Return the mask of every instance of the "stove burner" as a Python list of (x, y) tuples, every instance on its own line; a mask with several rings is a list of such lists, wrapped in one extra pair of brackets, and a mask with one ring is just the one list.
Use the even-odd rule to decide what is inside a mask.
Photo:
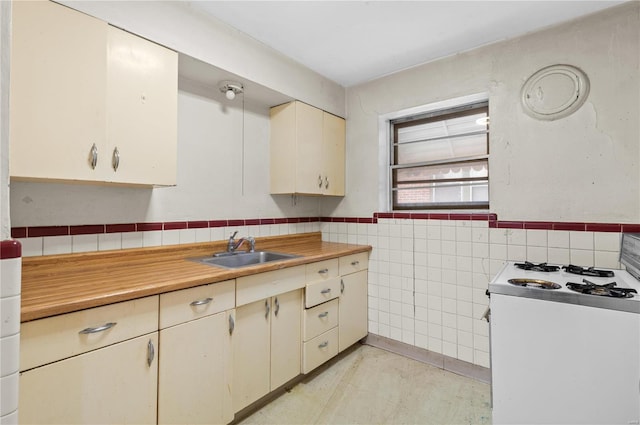
[(558, 284), (553, 282), (543, 280), (535, 279), (509, 279), (508, 283), (519, 286), (536, 288), (543, 289), (558, 289), (562, 287)]
[(547, 272), (554, 272), (559, 270), (560, 268), (559, 266), (549, 265), (545, 263), (536, 264), (526, 261), (523, 263), (514, 263), (515, 266), (521, 269), (534, 271)]
[(577, 266), (571, 265), (561, 267), (569, 273), (581, 275), (591, 276), (598, 277), (614, 277), (614, 272), (610, 270), (606, 270), (596, 269), (593, 267), (584, 268), (584, 267)]
[(598, 285), (585, 279), (582, 280), (584, 284), (569, 282), (565, 285), (570, 289), (577, 292), (585, 294), (618, 298), (630, 298), (634, 296), (633, 294), (638, 292), (634, 289), (630, 288), (620, 288), (616, 287), (616, 282), (612, 282), (607, 284)]

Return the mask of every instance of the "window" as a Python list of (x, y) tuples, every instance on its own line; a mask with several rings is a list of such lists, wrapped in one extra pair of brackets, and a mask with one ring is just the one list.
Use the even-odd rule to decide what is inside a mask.
[(391, 149), (390, 173), (392, 210), (401, 210), (445, 208), (489, 208), (488, 184), (489, 178), (488, 162), (489, 152), (489, 142), (488, 102), (484, 101), (408, 117), (398, 118), (390, 121)]

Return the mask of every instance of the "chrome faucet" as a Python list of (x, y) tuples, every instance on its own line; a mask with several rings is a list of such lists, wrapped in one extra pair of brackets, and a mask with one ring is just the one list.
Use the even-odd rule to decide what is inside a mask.
[(236, 230), (230, 237), (228, 241), (227, 248), (227, 252), (232, 253), (236, 251), (244, 242), (248, 242), (250, 245), (248, 252), (255, 252), (255, 241), (254, 237), (250, 236), (241, 238), (237, 240), (234, 239), (238, 232)]

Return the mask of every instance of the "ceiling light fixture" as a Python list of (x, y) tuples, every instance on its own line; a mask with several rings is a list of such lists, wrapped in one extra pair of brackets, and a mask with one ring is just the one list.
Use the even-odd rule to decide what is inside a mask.
[(240, 94), (244, 92), (244, 88), (242, 84), (238, 82), (230, 81), (226, 81), (222, 81), (219, 85), (219, 89), (223, 94), (224, 92), (227, 99), (232, 100), (236, 97), (236, 95)]

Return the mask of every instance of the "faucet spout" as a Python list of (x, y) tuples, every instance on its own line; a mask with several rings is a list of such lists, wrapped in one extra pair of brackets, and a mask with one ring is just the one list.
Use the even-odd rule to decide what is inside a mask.
[(243, 245), (244, 242), (248, 242), (250, 244), (248, 252), (255, 252), (255, 238), (251, 236), (239, 238), (236, 242), (235, 238), (237, 231), (230, 236), (228, 241), (227, 248), (227, 252), (233, 253), (234, 252)]

